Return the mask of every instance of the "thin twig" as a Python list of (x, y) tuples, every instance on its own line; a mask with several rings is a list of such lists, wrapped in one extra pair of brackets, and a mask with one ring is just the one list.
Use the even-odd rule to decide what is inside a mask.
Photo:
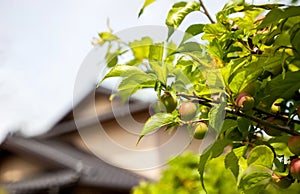
[(257, 108), (255, 107), (254, 106), (253, 110), (260, 113), (264, 114), (268, 116), (274, 117), (276, 118), (287, 122), (287, 121), (295, 123), (300, 124), (300, 121), (298, 120), (293, 119), (293, 117), (290, 118), (282, 116), (283, 115), (275, 114), (271, 113)]
[(204, 13), (212, 24), (216, 23), (215, 22), (210, 15), (207, 10), (205, 6), (202, 1), (203, 0), (199, 0), (200, 4), (200, 5), (202, 8), (204, 12)]

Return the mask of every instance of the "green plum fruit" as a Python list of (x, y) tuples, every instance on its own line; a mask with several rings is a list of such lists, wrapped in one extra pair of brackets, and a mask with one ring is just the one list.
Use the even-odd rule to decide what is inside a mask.
[(170, 94), (169, 92), (165, 92), (161, 97), (161, 99), (160, 99), (163, 104), (164, 105), (167, 112), (170, 113), (176, 109), (177, 105), (177, 99)]
[(245, 92), (243, 92), (239, 94), (236, 100), (236, 102), (237, 106), (241, 107), (242, 110), (246, 111), (251, 110), (254, 106), (254, 102), (255, 102), (253, 97), (249, 94)]
[(203, 122), (200, 122), (196, 124), (194, 128), (194, 138), (196, 139), (200, 139), (200, 140), (204, 138), (205, 135), (208, 130), (208, 128), (207, 124)]
[(179, 110), (180, 118), (184, 121), (189, 121), (191, 120), (196, 116), (197, 112), (197, 105), (194, 103), (190, 101), (186, 101), (188, 102), (183, 102), (180, 106)]
[(300, 155), (300, 136), (293, 136), (289, 138), (288, 143), (288, 147), (290, 151), (296, 155)]

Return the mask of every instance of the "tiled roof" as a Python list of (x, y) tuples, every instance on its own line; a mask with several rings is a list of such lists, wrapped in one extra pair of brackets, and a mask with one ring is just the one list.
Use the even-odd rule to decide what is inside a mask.
[[(51, 130), (45, 134), (35, 138), (26, 138), (15, 136), (8, 137), (4, 143), (0, 147), (0, 148), (8, 151), (13, 154), (17, 154), (26, 157), (31, 157), (38, 160), (39, 162), (49, 164), (56, 166), (56, 169), (20, 181), (11, 183), (4, 182), (0, 183), (0, 187), (3, 186), (11, 193), (42, 193), (54, 190), (52, 193), (61, 193), (59, 191), (64, 188), (75, 186), (83, 186), (110, 189), (117, 192), (111, 192), (114, 193), (118, 193), (117, 191), (128, 193), (132, 187), (137, 185), (142, 180), (146, 180), (146, 178), (129, 171), (113, 166), (109, 164), (89, 153), (79, 149), (71, 144), (61, 140), (58, 136), (68, 133), (76, 131), (76, 126), (73, 118), (64, 120), (58, 124)], [(122, 113), (122, 109), (114, 114), (110, 111), (99, 114), (97, 118), (101, 121), (115, 119), (113, 118), (118, 117), (118, 113)], [(146, 109), (148, 106), (142, 103), (133, 103), (130, 108), (132, 112), (138, 112)], [(97, 89), (97, 93), (108, 95), (110, 91)], [(91, 126), (96, 123), (92, 123), (87, 119), (85, 123), (87, 126)]]
[(42, 189), (56, 187), (64, 187), (70, 184), (75, 184), (105, 188), (111, 188), (119, 190), (129, 191), (132, 187), (137, 185), (142, 180), (147, 179), (129, 171), (113, 166), (101, 160), (90, 154), (84, 152), (69, 144), (61, 142), (57, 140), (44, 140), (28, 139), (17, 137), (10, 137), (3, 143), (2, 147), (7, 150), (14, 153), (26, 155), (28, 157), (33, 157), (38, 159), (42, 162), (46, 162), (55, 165), (62, 170), (55, 173), (45, 174), (35, 178), (15, 183), (6, 184), (2, 182), (2, 185), (9, 189), (13, 193), (19, 193), (20, 191), (28, 191), (38, 189)]

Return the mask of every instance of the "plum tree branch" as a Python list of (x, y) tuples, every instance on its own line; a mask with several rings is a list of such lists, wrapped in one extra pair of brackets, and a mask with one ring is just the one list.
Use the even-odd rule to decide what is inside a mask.
[[(234, 115), (243, 117), (249, 120), (253, 121), (262, 126), (264, 126), (280, 130), (281, 131), (291, 135), (300, 135), (300, 133), (296, 131), (295, 131), (288, 126), (284, 126), (275, 124), (271, 122), (266, 121), (260, 118), (250, 115), (246, 114), (243, 112), (239, 110), (234, 109), (227, 107), (225, 109), (226, 112)], [(191, 95), (178, 93), (177, 96), (178, 96), (195, 101), (196, 101), (200, 104), (205, 105), (203, 106), (213, 107), (213, 105), (218, 103), (219, 102), (215, 102), (209, 99), (203, 98), (196, 95)], [(293, 122), (295, 122), (295, 120), (290, 121)]]
[(226, 107), (226, 112), (231, 112), (229, 113), (234, 114), (238, 116), (241, 116), (247, 119), (255, 122), (263, 126), (264, 126), (272, 128), (277, 129), (291, 135), (296, 135), (296, 136), (300, 135), (300, 133), (291, 129), (290, 127), (286, 126), (278, 125), (271, 122), (269, 122), (254, 116), (248, 115), (240, 111), (236, 111), (232, 109), (227, 109)]
[(253, 110), (259, 112), (263, 114), (277, 118), (284, 121), (289, 121), (295, 123), (300, 124), (300, 121), (298, 120), (294, 120), (293, 117), (289, 119), (288, 117), (285, 117), (281, 115), (277, 114), (275, 114), (262, 110), (255, 107), (254, 106)]
[(207, 17), (212, 24), (216, 23), (215, 22), (210, 15), (205, 6), (206, 5), (204, 5), (202, 0), (199, 0), (200, 6), (202, 7), (203, 11), (202, 13), (207, 16)]

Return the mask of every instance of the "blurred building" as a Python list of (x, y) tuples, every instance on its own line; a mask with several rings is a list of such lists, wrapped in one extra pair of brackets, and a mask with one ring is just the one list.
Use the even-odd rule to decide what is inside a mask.
[[(159, 177), (159, 172), (163, 167), (159, 167), (142, 171), (133, 171), (122, 169), (100, 159), (93, 154), (83, 141), (77, 130), (72, 111), (44, 135), (33, 138), (26, 138), (18, 136), (9, 136), (1, 146), (0, 153), (1, 160), (0, 165), (0, 185), (5, 188), (8, 193), (95, 193), (99, 194), (103, 193), (108, 194), (129, 193), (132, 187), (138, 185), (140, 181), (153, 181)], [(148, 137), (138, 146), (136, 146), (137, 136), (130, 134), (120, 126), (116, 119), (129, 120), (132, 118), (142, 123), (146, 121), (149, 116), (149, 105), (137, 100), (130, 100), (128, 107), (130, 108), (130, 113), (121, 110), (127, 108), (120, 105), (117, 110), (112, 111), (111, 101), (109, 100), (110, 90), (99, 88), (94, 97), (97, 117), (103, 128), (112, 140), (124, 145), (128, 146), (128, 149), (136, 149), (138, 150), (149, 149), (162, 144), (170, 139), (172, 135), (161, 130), (154, 133)], [(80, 113), (85, 119), (81, 127), (89, 140), (88, 142), (89, 146), (96, 147), (103, 144), (97, 140), (96, 135), (98, 129), (94, 119), (88, 119), (92, 111), (86, 104), (86, 100), (84, 100), (77, 106), (80, 106)], [(200, 141), (194, 141), (186, 148), (197, 151)], [(126, 161), (130, 156), (120, 153), (120, 157), (112, 156), (120, 160)], [(141, 127), (133, 130), (141, 131)], [(160, 152), (156, 157), (160, 157)]]

